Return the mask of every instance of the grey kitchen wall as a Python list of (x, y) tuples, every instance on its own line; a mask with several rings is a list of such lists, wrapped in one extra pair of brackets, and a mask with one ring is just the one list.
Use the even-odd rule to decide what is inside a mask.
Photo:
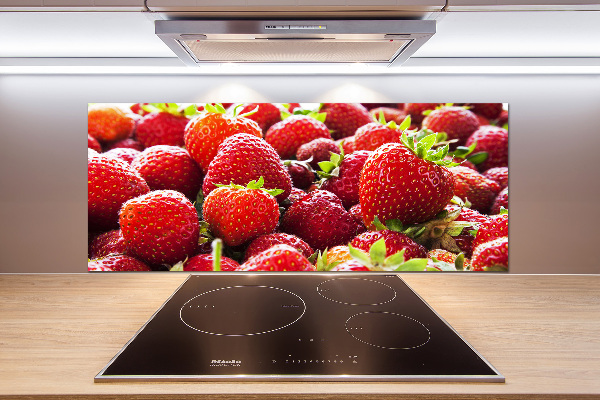
[(600, 273), (600, 263), (595, 255), (596, 246), (600, 243), (600, 168), (598, 162), (600, 143), (600, 75), (415, 75), (386, 76), (213, 76), (91, 75), (0, 75), (0, 272), (85, 272), (87, 252), (87, 200), (85, 136), (87, 102), (228, 102), (251, 101), (290, 102), (508, 102), (510, 110), (510, 273)]

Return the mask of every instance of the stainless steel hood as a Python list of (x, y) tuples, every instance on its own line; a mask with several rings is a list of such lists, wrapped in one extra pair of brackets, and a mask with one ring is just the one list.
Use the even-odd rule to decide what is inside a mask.
[(193, 66), (215, 63), (275, 63), (298, 64), (314, 63), (323, 64), (358, 63), (398, 66), (406, 60), (435, 33), (435, 20), (390, 19), (376, 20), (349, 19), (345, 20), (302, 20), (282, 19), (278, 20), (226, 19), (218, 20), (176, 19), (155, 21), (155, 32), (185, 64)]

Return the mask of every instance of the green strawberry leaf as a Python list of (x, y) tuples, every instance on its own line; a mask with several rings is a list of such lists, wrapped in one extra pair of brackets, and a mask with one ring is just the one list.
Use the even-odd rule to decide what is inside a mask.
[(320, 122), (324, 123), (326, 119), (327, 114), (323, 112), (321, 113), (312, 113), (308, 115), (311, 116)]
[(379, 115), (378, 122), (382, 124), (382, 125), (386, 125), (387, 123), (384, 116), (384, 112), (381, 110), (379, 113)]
[(407, 261), (401, 265), (395, 270), (397, 271), (424, 271), (427, 265), (428, 260), (425, 258), (414, 258)]
[(196, 201), (194, 202), (194, 206), (197, 212), (199, 220), (203, 220), (203, 206), (204, 198), (203, 194), (202, 189), (200, 189), (196, 197)]
[(221, 266), (222, 244), (222, 240), (217, 238), (212, 243), (213, 268), (213, 271), (221, 271)]
[(501, 127), (504, 129), (508, 131), (508, 123), (506, 123)]
[(378, 231), (383, 230), (387, 230), (387, 227), (379, 220), (378, 216), (375, 216), (373, 221), (373, 225), (376, 229)]
[(348, 244), (349, 252), (352, 258), (353, 258), (361, 263), (366, 266), (370, 266), (371, 265), (371, 261), (370, 260), (369, 255), (360, 250), (355, 248), (350, 244)]
[(506, 207), (501, 206), (500, 208), (499, 215), (509, 214), (508, 213), (508, 209), (504, 208)]
[(479, 152), (467, 157), (467, 160), (471, 162), (476, 165), (477, 165), (485, 161), (488, 157), (488, 153), (486, 152)]
[(494, 265), (486, 267), (483, 268), (484, 271), (507, 272), (508, 270), (507, 266), (495, 264)]
[(370, 257), (373, 264), (377, 265), (381, 265), (384, 263), (386, 256), (386, 252), (385, 239), (382, 238), (378, 240), (370, 247), (369, 252)]
[(238, 115), (239, 118), (244, 118), (254, 114), (259, 111), (259, 106), (257, 105), (254, 109), (245, 113)]
[(435, 143), (437, 138), (437, 134), (431, 134), (426, 136), (419, 140), (418, 144), (421, 144), (426, 151), (430, 150)]
[(402, 232), (403, 228), (403, 226), (402, 222), (398, 219), (390, 219), (386, 220), (385, 226), (390, 230), (398, 232)]
[(384, 261), (385, 265), (394, 266), (402, 264), (405, 262), (405, 256), (404, 256), (406, 249), (402, 249), (402, 250), (387, 257)]
[(455, 261), (455, 266), (456, 270), (460, 271), (464, 270), (464, 260), (465, 258), (464, 253), (461, 252), (456, 258)]
[(198, 108), (196, 104), (192, 104), (188, 106), (183, 110), (183, 112), (184, 116), (189, 117), (196, 115), (199, 113)]
[(398, 128), (399, 130), (404, 131), (410, 127), (411, 123), (411, 118), (408, 114), (400, 124)]
[[(437, 267), (442, 271), (456, 271), (456, 269), (454, 265), (437, 259), (438, 258), (433, 257), (432, 260), (433, 264)], [(432, 270), (436, 270), (438, 269), (434, 269)]]
[(436, 162), (444, 159), (448, 153), (449, 148), (447, 144), (442, 147), (441, 147), (436, 150), (431, 152), (427, 157), (428, 161)]
[(322, 171), (326, 173), (330, 173), (336, 168), (336, 164), (330, 161), (321, 161), (323, 162), (319, 162), (318, 164)]
[(281, 110), (280, 116), (281, 114), (281, 119), (283, 120), (293, 115), (287, 110)]

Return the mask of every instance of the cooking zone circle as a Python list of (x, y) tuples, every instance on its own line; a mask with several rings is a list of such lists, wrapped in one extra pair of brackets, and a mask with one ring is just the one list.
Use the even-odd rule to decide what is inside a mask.
[(363, 278), (335, 278), (320, 283), (317, 287), (317, 292), (323, 297), (331, 301), (348, 305), (378, 305), (388, 303), (396, 298), (396, 291), (390, 286), (381, 282)]
[(410, 317), (396, 313), (380, 311), (370, 311), (353, 315), (346, 322), (345, 326), (348, 333), (353, 337), (361, 342), (373, 346), (386, 349), (412, 349), (420, 347), (429, 342), (431, 336), (428, 328), (420, 322)]
[(180, 309), (180, 318), (182, 322), (192, 329), (203, 333), (220, 336), (250, 336), (263, 334), (279, 330), (291, 325), (300, 319), (307, 309), (304, 300), (292, 292), (279, 288), (267, 286), (230, 286), (208, 291), (194, 297), (186, 302)]

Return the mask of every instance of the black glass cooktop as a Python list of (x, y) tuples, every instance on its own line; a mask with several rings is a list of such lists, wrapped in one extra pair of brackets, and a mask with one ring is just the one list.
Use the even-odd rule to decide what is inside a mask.
[(203, 273), (190, 276), (96, 377), (95, 382), (112, 381), (294, 380), (319, 381), (467, 381), (504, 382), (504, 378), (442, 319), (397, 275), (377, 274), (357, 274), (289, 273), (277, 274)]

